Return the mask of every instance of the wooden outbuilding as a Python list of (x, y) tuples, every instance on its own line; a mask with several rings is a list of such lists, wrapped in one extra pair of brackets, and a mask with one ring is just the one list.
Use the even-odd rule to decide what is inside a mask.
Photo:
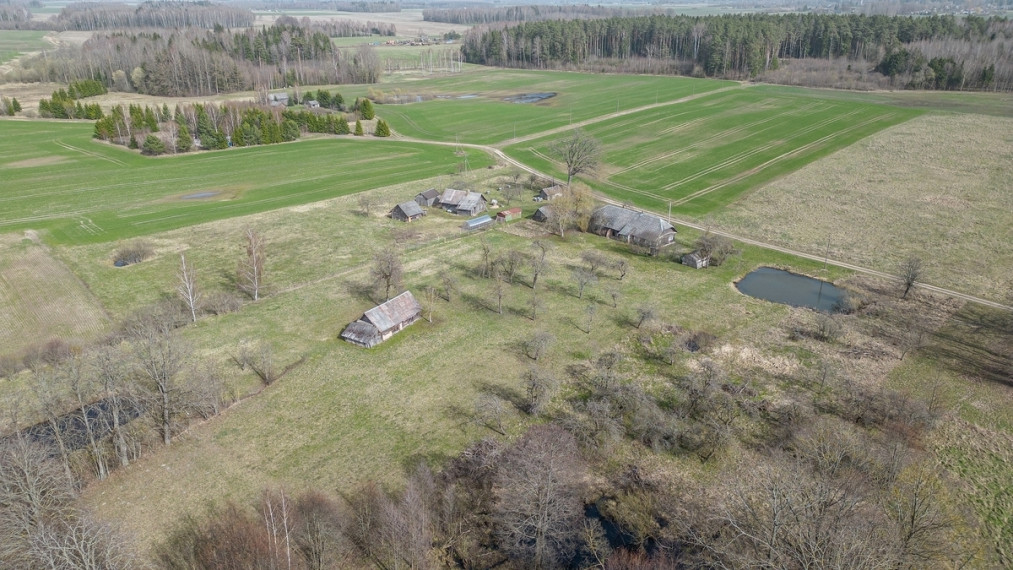
[(549, 220), (552, 215), (552, 205), (545, 205), (538, 208), (534, 213), (532, 217), (533, 220), (539, 222), (545, 222)]
[(427, 213), (414, 201), (407, 201), (396, 206), (391, 210), (390, 215), (393, 219), (406, 222), (410, 222), (420, 218)]
[(616, 240), (649, 248), (652, 254), (656, 254), (659, 249), (674, 243), (675, 227), (658, 216), (612, 205), (606, 205), (596, 210), (592, 215), (589, 227), (591, 232)]
[(415, 202), (422, 207), (431, 207), (438, 203), (440, 195), (438, 191), (434, 188), (432, 188), (419, 193), (415, 197)]
[(365, 312), (362, 317), (348, 325), (340, 335), (342, 339), (355, 344), (369, 348), (388, 339), (419, 319), (422, 313), (422, 308), (410, 291), (405, 291), (397, 296)]
[(543, 189), (542, 189), (536, 197), (537, 201), (551, 201), (563, 195), (564, 191), (563, 187), (559, 185), (554, 185)]
[(700, 252), (692, 252), (694, 253), (687, 254), (682, 257), (682, 264), (696, 269), (700, 269), (708, 267), (710, 259), (710, 256), (701, 255)]
[(496, 222), (505, 222), (514, 220), (520, 218), (522, 214), (522, 208), (517, 207), (499, 211), (496, 217)]

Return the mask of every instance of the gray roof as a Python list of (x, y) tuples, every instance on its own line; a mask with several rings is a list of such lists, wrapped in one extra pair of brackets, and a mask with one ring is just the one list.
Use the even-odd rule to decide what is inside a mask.
[(612, 205), (604, 205), (593, 213), (591, 222), (593, 230), (597, 231), (602, 228), (611, 230), (621, 237), (629, 236), (640, 239), (655, 239), (668, 231), (677, 231), (671, 224), (657, 216)]
[(562, 195), (564, 191), (563, 187), (559, 185), (554, 185), (542, 189), (540, 195), (548, 199), (551, 199), (558, 196)]
[(462, 210), (471, 210), (478, 206), (479, 202), (485, 201), (485, 198), (483, 194), (476, 192), (468, 192), (466, 196), (457, 204), (457, 209)]
[(366, 311), (362, 319), (374, 325), (381, 331), (386, 331), (395, 327), (399, 324), (410, 320), (419, 315), (422, 310), (421, 306), (410, 291), (405, 291), (384, 303)]
[(532, 216), (537, 220), (542, 220), (547, 219), (552, 216), (552, 211), (553, 207), (550, 205), (545, 205), (538, 208)]
[(398, 204), (394, 209), (400, 209), (405, 216), (410, 217), (419, 216), (424, 214), (424, 212), (419, 204), (414, 201), (409, 201)]
[(450, 189), (448, 188), (443, 193), (440, 198), (441, 205), (448, 206), (457, 206), (468, 194), (468, 192), (463, 190)]
[(440, 196), (439, 192), (434, 188), (432, 188), (419, 193), (419, 195), (428, 200), (435, 199)]
[(379, 341), (380, 333), (376, 326), (370, 323), (359, 320), (349, 323), (341, 334), (341, 338), (349, 341), (368, 346), (372, 345)]

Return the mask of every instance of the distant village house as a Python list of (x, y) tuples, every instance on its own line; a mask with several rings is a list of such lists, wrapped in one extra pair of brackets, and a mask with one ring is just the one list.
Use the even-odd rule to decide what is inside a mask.
[(660, 248), (670, 245), (674, 242), (675, 229), (670, 223), (655, 215), (636, 211), (612, 205), (605, 205), (598, 209), (592, 214), (589, 230), (594, 233), (612, 239), (644, 247), (649, 248), (652, 254), (656, 254)]
[(439, 202), (440, 207), (454, 214), (463, 215), (474, 216), (486, 210), (487, 209), (485, 196), (481, 193), (452, 189), (446, 189), (440, 197)]
[(538, 208), (533, 214), (532, 219), (537, 222), (546, 222), (551, 218), (552, 214), (552, 206), (548, 205), (545, 205)]
[(271, 93), (268, 97), (269, 102), (270, 106), (287, 106), (289, 99), (287, 93)]
[(710, 259), (710, 255), (703, 255), (698, 251), (682, 256), (682, 264), (696, 269), (700, 269), (708, 267)]
[(349, 324), (339, 336), (343, 339), (357, 345), (369, 348), (389, 339), (395, 334), (419, 319), (422, 313), (422, 308), (410, 291), (405, 291), (399, 295), (365, 312), (363, 316)]
[(518, 207), (507, 209), (501, 211), (497, 213), (496, 220), (498, 222), (505, 222), (514, 220), (520, 218), (522, 214), (522, 209)]
[(414, 201), (407, 201), (396, 206), (391, 210), (390, 215), (393, 219), (406, 222), (411, 222), (420, 218), (427, 213)]
[(536, 201), (551, 201), (563, 195), (564, 191), (563, 187), (559, 185), (554, 185), (554, 186), (543, 188), (536, 197)]
[(431, 207), (436, 204), (440, 196), (439, 192), (434, 188), (432, 188), (419, 193), (415, 197), (415, 202), (422, 207)]

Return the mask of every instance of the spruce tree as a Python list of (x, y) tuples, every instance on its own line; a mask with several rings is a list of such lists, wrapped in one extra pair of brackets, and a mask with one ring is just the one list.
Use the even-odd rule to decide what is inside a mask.
[(376, 127), (374, 132), (374, 136), (379, 137), (387, 137), (392, 136), (388, 124), (384, 120), (380, 119), (377, 122)]
[(356, 120), (354, 134), (356, 136), (363, 136), (364, 134), (363, 128), (360, 120)]
[(371, 101), (367, 98), (363, 98), (360, 102), (360, 113), (363, 119), (368, 120), (372, 120), (375, 116), (375, 112)]
[(343, 115), (338, 118), (337, 124), (335, 128), (335, 133), (339, 135), (347, 135), (351, 133), (348, 123), (345, 117)]
[(14, 112), (19, 112), (23, 109), (22, 108), (20, 104), (16, 98), (12, 98), (11, 104)]
[(184, 124), (180, 125), (178, 133), (176, 146), (178, 152), (188, 152), (192, 150), (193, 143), (191, 134), (184, 121)]

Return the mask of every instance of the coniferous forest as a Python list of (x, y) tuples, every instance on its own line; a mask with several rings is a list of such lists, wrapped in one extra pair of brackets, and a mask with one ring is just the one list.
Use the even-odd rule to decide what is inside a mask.
[(825, 67), (846, 66), (848, 72), (874, 71), (888, 84), (869, 86), (922, 89), (1007, 91), (1013, 89), (1013, 55), (1005, 47), (1013, 37), (1013, 22), (1003, 18), (935, 16), (917, 17), (811, 14), (766, 15), (747, 14), (700, 17), (656, 16), (594, 19), (530, 21), (510, 24), (492, 24), (473, 28), (464, 39), (462, 50), (466, 62), (507, 67), (580, 69), (600, 71), (667, 73), (739, 79), (758, 78), (780, 82), (775, 75), (785, 62), (825, 61)]

